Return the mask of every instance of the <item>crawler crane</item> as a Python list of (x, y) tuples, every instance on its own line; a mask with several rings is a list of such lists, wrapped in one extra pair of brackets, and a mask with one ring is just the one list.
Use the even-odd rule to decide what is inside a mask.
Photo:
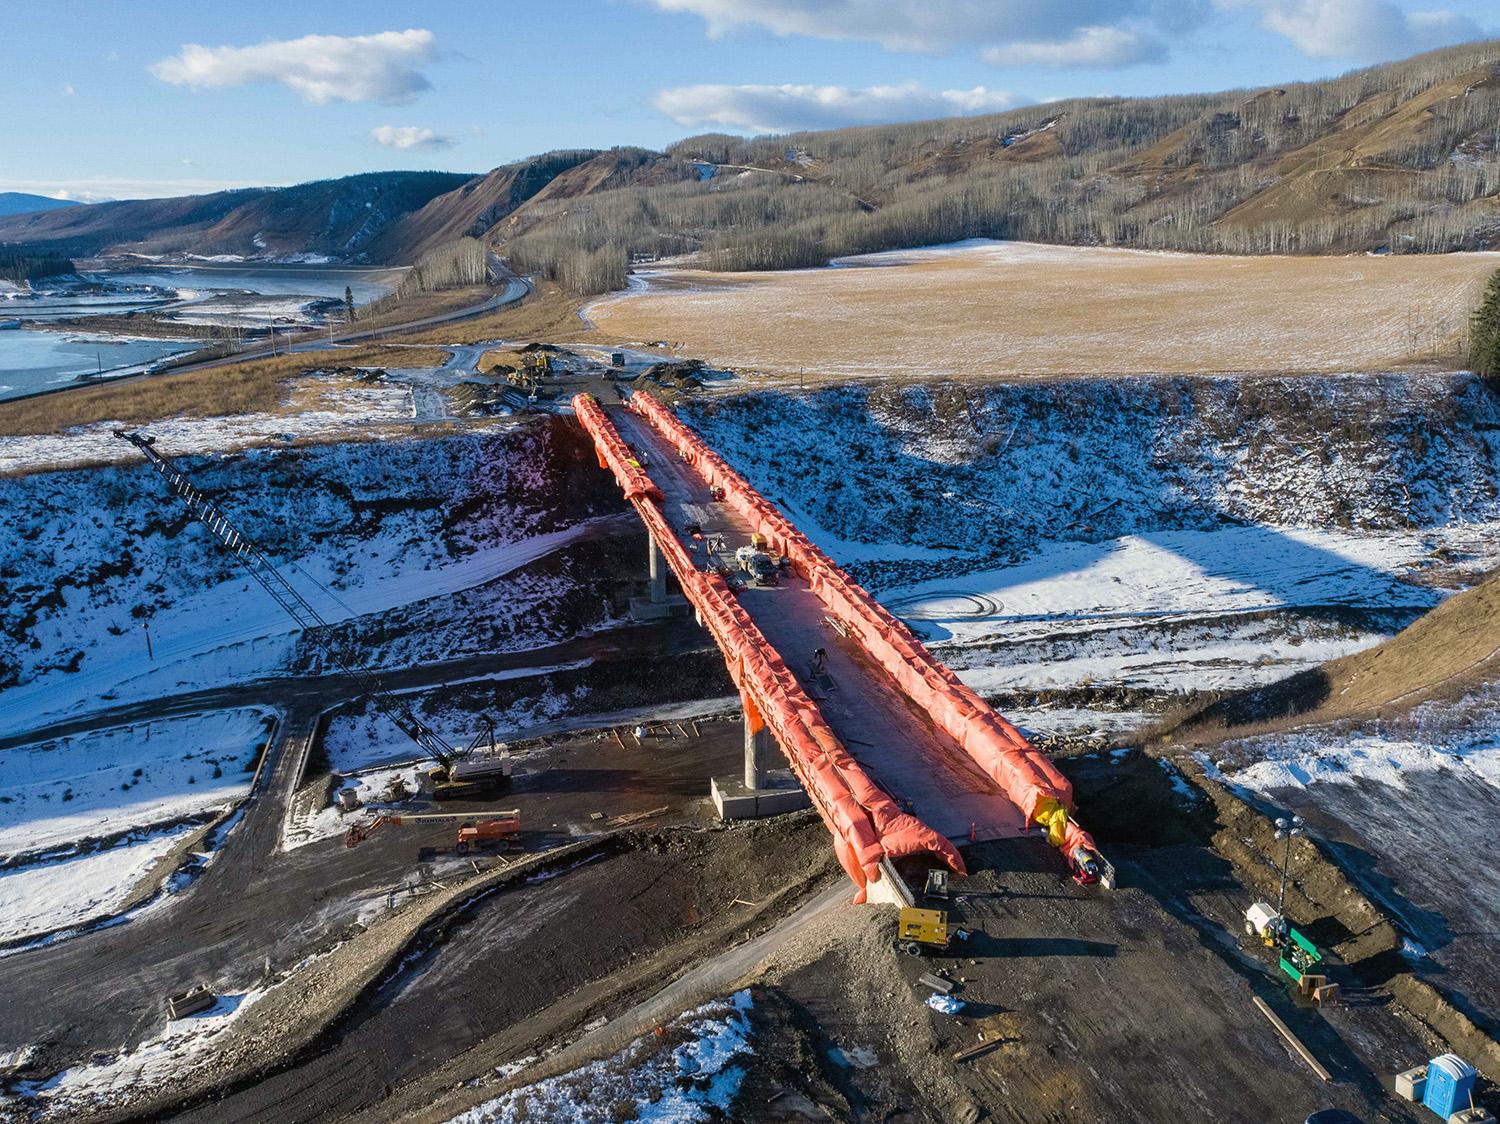
[(417, 716), (407, 703), (384, 688), (376, 676), (335, 642), (328, 623), (272, 562), (260, 546), (231, 523), (221, 510), (187, 479), (186, 475), (156, 450), (154, 436), (115, 429), (114, 435), (136, 447), (200, 523), (232, 554), (240, 560), (249, 574), (326, 654), (336, 667), (354, 681), (362, 696), (412, 740), (436, 766), (427, 773), (435, 799), (485, 797), (508, 784), (512, 769), (509, 752), (496, 752), (493, 724), (488, 724), (489, 753), (474, 754), (487, 735), (483, 730), (463, 749), (455, 748)]

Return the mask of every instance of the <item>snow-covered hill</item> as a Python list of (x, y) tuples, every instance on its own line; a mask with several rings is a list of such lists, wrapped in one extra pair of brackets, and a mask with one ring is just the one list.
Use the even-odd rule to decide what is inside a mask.
[[(618, 498), (598, 475), (583, 437), (566, 421), (544, 420), (516, 429), (446, 439), (342, 444), (185, 460), (193, 477), (243, 530), (262, 544), (330, 622), (350, 620), (375, 667), (544, 644), (604, 620), (609, 610), (587, 568), (564, 548), (591, 537), (597, 519), (614, 514)], [(0, 630), (0, 733), (25, 729), (49, 715), (319, 665), (316, 648), (296, 639), (291, 621), (184, 510), (149, 467), (144, 464), (0, 479), (0, 502), (11, 533), (0, 537)]]
[(1493, 533), (1500, 511), (1500, 403), (1479, 379), (1466, 375), (1377, 375), (1316, 378), (1083, 380), (971, 386), (949, 384), (749, 394), (695, 401), (687, 416), (705, 437), (839, 560), (930, 640), (978, 688), (995, 691), (1111, 682), (1152, 688), (1227, 687), (1269, 679), (1376, 642), (1500, 559)]

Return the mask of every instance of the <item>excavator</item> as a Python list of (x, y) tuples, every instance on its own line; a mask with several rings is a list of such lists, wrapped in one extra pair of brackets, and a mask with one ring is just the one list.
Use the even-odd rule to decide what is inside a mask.
[(378, 678), (334, 641), (329, 624), (280, 571), (256, 542), (233, 525), (218, 507), (188, 480), (187, 476), (155, 449), (155, 437), (118, 428), (113, 434), (137, 448), (189, 510), (229, 552), (239, 559), (249, 574), (326, 654), (332, 663), (353, 680), (364, 698), (411, 739), (435, 765), (426, 775), (436, 799), (487, 798), (508, 785), (512, 770), (511, 755), (495, 744), (493, 724), (487, 720), (489, 752), (475, 753), (486, 736), (482, 729), (463, 749), (456, 748), (420, 719), (407, 703), (383, 687)]

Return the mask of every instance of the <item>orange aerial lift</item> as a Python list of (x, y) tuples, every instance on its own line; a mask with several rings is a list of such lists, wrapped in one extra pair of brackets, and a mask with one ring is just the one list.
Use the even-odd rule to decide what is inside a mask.
[(454, 852), (464, 854), (475, 848), (516, 849), (521, 845), (521, 823), (519, 809), (500, 811), (497, 815), (476, 820), (469, 813), (380, 813), (367, 822), (350, 827), (345, 835), (345, 847), (353, 847), (367, 839), (383, 826), (438, 820), (463, 820), (455, 837)]

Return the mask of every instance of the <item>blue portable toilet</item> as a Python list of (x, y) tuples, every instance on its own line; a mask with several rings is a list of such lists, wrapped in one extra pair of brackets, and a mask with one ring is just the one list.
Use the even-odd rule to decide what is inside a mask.
[(1429, 1060), (1423, 1104), (1445, 1121), (1453, 1114), (1469, 1107), (1477, 1079), (1476, 1069), (1454, 1054), (1448, 1053)]

